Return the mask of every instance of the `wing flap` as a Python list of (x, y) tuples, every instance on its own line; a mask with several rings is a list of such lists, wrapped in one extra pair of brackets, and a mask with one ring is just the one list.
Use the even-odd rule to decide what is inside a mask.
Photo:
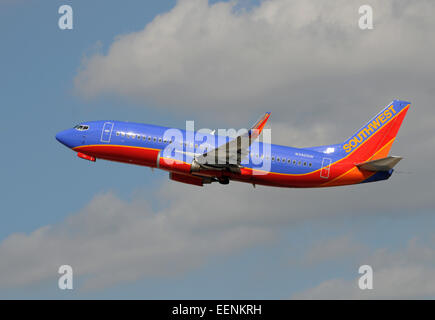
[(356, 166), (360, 169), (364, 170), (377, 172), (380, 171), (388, 171), (394, 168), (395, 165), (403, 159), (402, 157), (392, 156), (387, 156), (389, 157), (379, 159), (356, 164)]

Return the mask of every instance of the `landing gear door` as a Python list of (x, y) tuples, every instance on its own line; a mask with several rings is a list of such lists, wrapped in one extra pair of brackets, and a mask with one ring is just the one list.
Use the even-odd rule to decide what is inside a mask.
[(323, 158), (322, 164), (322, 168), (320, 172), (320, 177), (326, 179), (328, 179), (330, 175), (331, 158)]
[(101, 137), (101, 142), (106, 143), (110, 143), (113, 129), (114, 123), (110, 122), (105, 122), (103, 126)]

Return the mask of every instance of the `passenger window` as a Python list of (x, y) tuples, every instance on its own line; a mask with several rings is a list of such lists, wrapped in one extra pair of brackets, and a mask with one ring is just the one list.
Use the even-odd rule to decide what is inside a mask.
[(131, 134), (131, 138), (134, 139), (135, 139), (136, 135), (135, 134)]
[(162, 138), (160, 138), (158, 140), (160, 144), (162, 142)]
[(275, 157), (273, 155), (271, 159), (273, 162), (275, 159)]
[(276, 159), (278, 163), (280, 160), (280, 158), (278, 157)]
[(288, 164), (291, 164), (291, 159), (289, 159), (287, 160)]
[(284, 158), (282, 158), (282, 162), (285, 163), (286, 159)]
[(137, 138), (139, 141), (141, 139), (141, 135), (138, 135)]
[(156, 137), (153, 137), (153, 141), (156, 142), (157, 141)]
[(148, 141), (151, 141), (151, 137), (149, 135), (148, 137)]
[(307, 162), (304, 162), (303, 165), (306, 166), (307, 166)]
[(116, 132), (116, 136), (119, 136), (120, 134), (120, 132)]
[(296, 160), (293, 160), (293, 165), (296, 165)]
[(144, 134), (143, 136), (143, 140), (146, 140), (146, 136)]
[(299, 167), (301, 165), (301, 161), (299, 161), (298, 163)]
[(312, 163), (309, 163), (309, 167), (312, 167)]
[(121, 132), (121, 136), (124, 137), (125, 137), (125, 133), (123, 132)]

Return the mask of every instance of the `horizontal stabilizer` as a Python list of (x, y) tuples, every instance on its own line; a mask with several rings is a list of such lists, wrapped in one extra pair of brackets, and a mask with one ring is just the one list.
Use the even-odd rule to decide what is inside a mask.
[(356, 164), (356, 166), (360, 169), (370, 171), (388, 171), (392, 169), (399, 161), (403, 159), (402, 157), (392, 156), (388, 156), (388, 157)]

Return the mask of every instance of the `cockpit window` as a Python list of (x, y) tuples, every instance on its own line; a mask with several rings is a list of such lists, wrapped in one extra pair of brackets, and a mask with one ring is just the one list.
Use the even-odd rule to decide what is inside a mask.
[(87, 125), (77, 125), (73, 128), (79, 131), (85, 131), (89, 129), (89, 126)]

